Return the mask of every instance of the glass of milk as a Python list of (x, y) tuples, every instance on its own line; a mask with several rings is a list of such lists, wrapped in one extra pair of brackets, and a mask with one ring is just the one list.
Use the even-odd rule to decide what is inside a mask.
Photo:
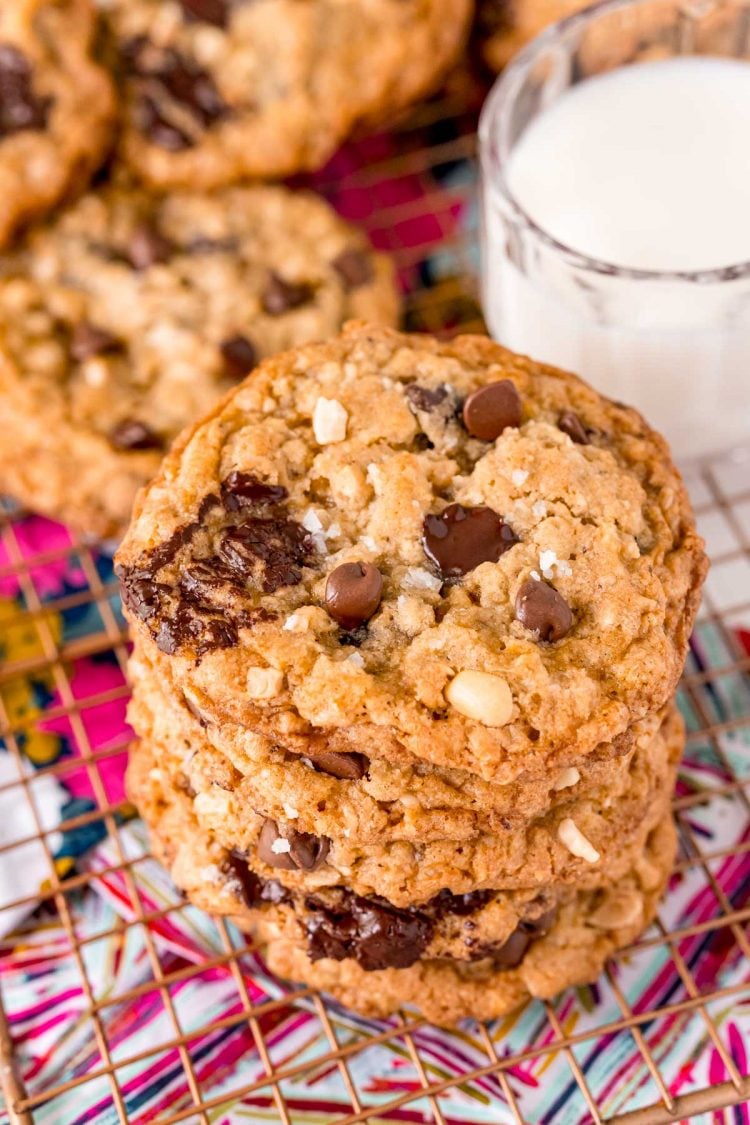
[(719, 0), (680, 4), (669, 0), (609, 0), (548, 29), (517, 57), (498, 80), (484, 108), (480, 125), (482, 188), (482, 286), (485, 317), (491, 334), (510, 348), (579, 373), (612, 398), (636, 406), (670, 441), (677, 458), (690, 459), (750, 442), (750, 6)]

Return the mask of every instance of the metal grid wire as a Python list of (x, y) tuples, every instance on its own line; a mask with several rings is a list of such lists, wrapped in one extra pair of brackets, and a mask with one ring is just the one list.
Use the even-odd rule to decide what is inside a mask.
[[(545, 1120), (658, 1123), (691, 1117), (750, 1100), (748, 1072), (728, 1039), (719, 1011), (750, 997), (749, 940), (750, 764), (727, 750), (726, 736), (750, 729), (750, 703), (724, 706), (727, 685), (743, 684), (750, 700), (750, 658), (736, 625), (750, 619), (750, 464), (727, 458), (695, 470), (690, 480), (701, 524), (708, 531), (715, 562), (699, 627), (712, 642), (712, 660), (690, 660), (680, 693), (689, 728), (687, 760), (711, 758), (713, 784), (682, 785), (674, 806), (682, 842), (675, 879), (696, 879), (711, 902), (706, 918), (684, 925), (665, 904), (658, 921), (633, 949), (615, 959), (599, 986), (608, 1003), (596, 1007), (596, 1018), (572, 1023), (561, 1016), (561, 1003), (536, 1004), (538, 1023), (530, 1048), (510, 1050), (500, 1027), (471, 1030), (485, 1057), (439, 1069), (425, 1052), (422, 1021), (407, 1013), (393, 1022), (362, 1021), (342, 1036), (338, 1009), (307, 989), (277, 989), (259, 1001), (252, 983), (259, 965), (251, 945), (222, 920), (215, 920), (214, 956), (197, 963), (168, 957), (159, 936), (165, 923), (192, 908), (178, 898), (158, 908), (145, 901), (137, 871), (147, 857), (123, 828), (131, 811), (110, 793), (105, 767), (126, 753), (127, 737), (98, 748), (90, 736), (90, 718), (98, 708), (119, 704), (126, 696), (127, 642), (109, 562), (79, 539), (36, 552), (21, 538), (25, 515), (7, 508), (0, 516), (0, 543), (7, 561), (0, 576), (17, 580), (16, 610), (0, 626), (25, 638), (17, 656), (0, 666), (0, 736), (17, 766), (18, 778), (0, 790), (24, 788), (37, 817), (31, 840), (42, 840), (49, 867), (49, 897), (34, 924), (60, 924), (65, 956), (82, 987), (81, 1029), (96, 1044), (97, 1064), (53, 1083), (24, 1079), (23, 1028), (16, 1029), (12, 1007), (0, 1005), (0, 1077), (8, 1116), (13, 1123), (71, 1120), (47, 1111), (51, 1105), (104, 1106), (101, 1121), (215, 1122), (222, 1119), (222, 1106), (244, 1095), (259, 1114), (251, 1120), (360, 1122), (405, 1120), (446, 1125), (463, 1120), (445, 1100), (453, 1092), (483, 1090), (485, 1120), (524, 1122), (515, 1079), (525, 1065), (564, 1059), (568, 1081), (578, 1089), (580, 1113)], [(472, 80), (460, 77), (444, 95), (398, 125), (394, 132), (346, 148), (313, 184), (397, 257), (405, 293), (407, 326), (427, 330), (481, 330), (476, 291), (473, 157), (478, 96)], [(95, 807), (68, 817), (64, 829), (94, 829), (107, 839), (98, 865), (60, 869), (34, 800), (35, 787), (45, 775), (65, 780), (75, 770), (86, 773)], [(65, 723), (77, 753), (32, 772), (23, 761), (34, 719), (12, 704), (16, 687), (30, 677), (45, 679), (55, 702), (44, 711), (45, 723)], [(696, 1019), (718, 1063), (710, 1081), (682, 1080), (677, 1093), (669, 1087), (651, 1031), (666, 1020), (680, 1030)], [(173, 1052), (185, 1087), (183, 1099), (154, 1117), (127, 1110), (126, 1080), (129, 1067)], [(234, 1089), (207, 1093), (197, 1047), (207, 1037), (229, 1028), (244, 1029), (246, 1051), (255, 1053), (256, 1070)], [(91, 977), (90, 949), (116, 935), (125, 950), (131, 930), (146, 946), (148, 978), (129, 990), (108, 994)], [(626, 1040), (641, 1074), (639, 1096), (609, 1115), (584, 1061), (594, 1049), (612, 1051)], [(180, 989), (211, 968), (223, 974), (237, 995), (229, 1014), (185, 1026), (179, 1003)], [(115, 1044), (111, 1013), (148, 996), (163, 1007), (164, 1038), (132, 1054)], [(77, 924), (77, 905), (94, 883), (119, 877), (124, 906), (115, 925), (84, 935)], [(620, 967), (656, 949), (680, 987), (654, 1006), (621, 975)], [(295, 1009), (316, 1020), (321, 1039), (315, 1056), (280, 1054), (269, 1032)], [(386, 1043), (397, 1051), (412, 1080), (376, 1099), (366, 1081), (368, 1052)], [(294, 1082), (310, 1073), (336, 1076), (340, 1093), (335, 1107), (310, 1117), (295, 1099)], [(113, 688), (87, 691), (74, 681), (79, 662), (106, 656), (120, 668), (121, 679)], [(740, 826), (727, 847), (707, 838), (701, 830), (701, 810), (721, 801)], [(42, 567), (74, 563), (81, 577), (75, 589), (50, 599), (36, 581)], [(695, 950), (721, 937), (724, 964), (741, 964), (731, 977), (696, 971)], [(53, 626), (55, 619), (97, 609), (97, 627), (66, 641)], [(745, 878), (727, 885), (723, 873), (731, 856), (744, 866)], [(17, 905), (35, 901), (34, 887)]]

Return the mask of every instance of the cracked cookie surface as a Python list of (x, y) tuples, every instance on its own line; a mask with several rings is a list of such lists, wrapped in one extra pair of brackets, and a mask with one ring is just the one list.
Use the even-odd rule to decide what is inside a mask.
[(4, 248), (26, 223), (49, 212), (57, 203), (83, 189), (105, 155), (112, 135), (115, 110), (113, 91), (109, 76), (91, 55), (95, 26), (94, 7), (86, 0), (4, 0), (0, 8), (0, 248)]
[[(345, 734), (349, 750), (373, 758), (421, 760), (504, 784), (523, 773), (540, 777), (562, 750), (577, 758), (622, 735), (634, 722), (665, 705), (679, 678), (706, 564), (683, 485), (663, 442), (634, 410), (608, 401), (573, 376), (514, 355), (482, 336), (446, 342), (353, 324), (339, 338), (269, 360), (217, 409), (178, 441), (139, 504), (117, 561), (129, 617), (143, 644), (168, 656), (172, 676), (215, 721), (232, 720), (269, 737)], [(356, 626), (343, 627), (329, 611), (331, 574), (350, 563), (375, 567), (383, 579), (380, 600)], [(503, 427), (493, 440), (478, 435), (471, 397), (499, 384), (484, 412)], [(565, 634), (548, 640), (551, 619), (559, 622), (558, 596), (571, 613)], [(347, 570), (348, 594), (362, 610), (361, 587)], [(541, 597), (528, 598), (528, 583), (538, 583)]]
[(471, 0), (203, 0), (101, 0), (116, 45), (125, 104), (122, 153), (133, 172), (155, 186), (208, 188), (250, 177), (277, 177), (320, 167), (359, 122), (378, 123), (430, 91), (460, 53), (473, 11)]
[(126, 186), (115, 185), (85, 196), (51, 225), (35, 232), (26, 248), (5, 258), (0, 273), (0, 397), (5, 425), (12, 428), (15, 440), (0, 447), (0, 476), (6, 490), (34, 508), (98, 537), (119, 537), (128, 521), (135, 492), (156, 470), (167, 445), (179, 430), (211, 407), (267, 354), (331, 334), (351, 315), (365, 315), (386, 324), (394, 324), (399, 311), (393, 271), (386, 257), (372, 252), (364, 236), (337, 217), (322, 198), (277, 187), (236, 188), (211, 196), (177, 192), (163, 199)]

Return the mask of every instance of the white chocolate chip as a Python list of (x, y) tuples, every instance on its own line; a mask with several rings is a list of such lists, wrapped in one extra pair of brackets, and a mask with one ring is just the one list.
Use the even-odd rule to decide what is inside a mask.
[(601, 929), (617, 929), (628, 926), (641, 924), (643, 916), (643, 900), (634, 890), (614, 890), (607, 893), (602, 904), (588, 916), (587, 923)]
[(284, 675), (280, 670), (268, 667), (250, 667), (247, 672), (246, 685), (247, 694), (252, 699), (270, 699), (278, 695), (282, 688), (284, 681)]
[(209, 789), (199, 792), (193, 800), (193, 808), (198, 817), (206, 817), (224, 819), (228, 814), (231, 797), (229, 793), (217, 786), (213, 786)]
[(467, 717), (493, 727), (503, 726), (509, 722), (512, 715), (513, 703), (511, 691), (506, 681), (498, 676), (481, 671), (465, 670), (458, 673), (448, 686), (445, 693), (448, 701), (456, 710)]
[(285, 803), (283, 806), (286, 818), (291, 820), (299, 818), (299, 811), (293, 806)]
[(574, 821), (570, 818), (564, 818), (558, 826), (558, 838), (571, 854), (592, 864), (598, 862), (600, 855), (589, 841), (578, 828)]
[(580, 779), (580, 771), (575, 767), (569, 767), (561, 771), (552, 785), (553, 790), (558, 791), (571, 787), (577, 784)]
[(303, 615), (296, 613), (292, 613), (285, 621), (282, 627), (284, 631), (299, 633), (306, 632), (308, 628), (308, 623)]
[(321, 397), (317, 399), (313, 413), (312, 424), (315, 438), (319, 445), (333, 444), (344, 440), (346, 436), (348, 419), (348, 413), (338, 400)]
[(275, 854), (285, 854), (290, 852), (291, 848), (290, 841), (282, 837), (277, 837), (271, 845), (271, 851)]
[(439, 591), (442, 586), (442, 580), (434, 575), (429, 571), (423, 568), (411, 567), (405, 573), (403, 579), (403, 584), (406, 588), (431, 590), (435, 592)]

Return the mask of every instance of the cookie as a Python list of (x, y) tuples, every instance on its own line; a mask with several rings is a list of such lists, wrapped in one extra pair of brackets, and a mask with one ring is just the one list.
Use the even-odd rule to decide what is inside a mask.
[[(198, 828), (228, 849), (245, 855), (249, 868), (262, 878), (277, 878), (283, 885), (305, 893), (336, 885), (365, 896), (380, 895), (399, 907), (423, 903), (443, 891), (460, 894), (501, 886), (505, 889), (573, 883), (580, 887), (616, 880), (629, 866), (662, 813), (673, 788), (674, 770), (684, 743), (682, 721), (671, 710), (657, 736), (636, 751), (627, 770), (616, 772), (597, 786), (581, 783), (561, 792), (553, 811), (534, 819), (498, 822), (497, 831), (471, 835), (454, 831), (450, 815), (439, 832), (435, 817), (429, 817), (427, 838), (420, 832), (420, 779), (400, 794), (402, 803), (411, 807), (412, 836), (402, 836), (392, 801), (381, 806), (371, 799), (385, 825), (380, 838), (368, 832), (364, 839), (347, 816), (350, 807), (365, 804), (349, 793), (350, 782), (344, 779), (326, 787), (331, 796), (315, 800), (320, 790), (308, 782), (316, 775), (301, 762), (297, 775), (284, 780), (284, 764), (275, 770), (259, 765), (243, 777), (224, 756), (210, 746), (198, 722), (187, 717), (182, 724), (166, 694), (154, 684), (146, 695), (143, 678), (137, 678), (129, 719), (173, 784), (187, 793)], [(277, 782), (284, 797), (271, 795)]]
[(4, 248), (26, 223), (49, 212), (60, 200), (81, 191), (106, 154), (112, 135), (115, 111), (113, 90), (109, 76), (91, 55), (95, 15), (89, 0), (4, 0), (0, 8), (0, 248)]
[(483, 337), (461, 337), (449, 343), (354, 323), (339, 337), (271, 359), (174, 445), (155, 481), (142, 493), (117, 561), (129, 619), (144, 648), (168, 656), (172, 677), (215, 722), (236, 722), (283, 743), (290, 734), (327, 738), (344, 731), (351, 752), (468, 771), (496, 784), (544, 774), (557, 753), (583, 757), (666, 704), (677, 684), (705, 570), (705, 558), (682, 483), (663, 441), (635, 411), (604, 398), (573, 376), (513, 354)]
[(278, 177), (321, 167), (358, 124), (376, 125), (434, 89), (462, 49), (473, 11), (470, 0), (175, 0), (108, 0), (102, 4), (119, 59), (124, 107), (122, 155), (134, 173), (156, 187), (214, 188), (244, 179)]
[(233, 723), (214, 724), (177, 685), (170, 684), (168, 659), (148, 660), (137, 642), (130, 665), (135, 687), (129, 718), (137, 733), (169, 746), (172, 772), (179, 771), (196, 790), (217, 785), (277, 820), (283, 820), (287, 805), (297, 810), (303, 829), (360, 843), (386, 843), (396, 840), (426, 842), (448, 838), (457, 842), (485, 834), (497, 835), (514, 830), (574, 798), (617, 794), (625, 788), (636, 748), (647, 752), (659, 732), (664, 714), (649, 715), (635, 724), (612, 744), (602, 744), (588, 755), (575, 761), (564, 754), (550, 763), (549, 773), (533, 778), (523, 773), (506, 785), (489, 784), (468, 771), (433, 766), (414, 760), (407, 763), (350, 752), (346, 738), (327, 740), (313, 736), (268, 737)]
[(614, 885), (605, 883), (585, 890), (562, 886), (456, 895), (444, 892), (416, 909), (397, 908), (380, 897), (363, 897), (337, 887), (299, 896), (275, 879), (261, 879), (247, 867), (243, 858), (224, 849), (197, 825), (188, 795), (172, 786), (147, 742), (139, 742), (131, 759), (128, 788), (149, 822), (153, 848), (191, 900), (214, 913), (227, 914), (262, 943), (270, 968), (280, 975), (326, 990), (350, 1007), (367, 1015), (385, 1016), (407, 1004), (415, 1004), (433, 1023), (450, 1024), (465, 1015), (484, 1020), (505, 1014), (531, 996), (550, 998), (566, 986), (595, 980), (608, 956), (633, 940), (652, 919), (674, 858), (675, 832), (667, 808), (630, 867)]
[(177, 193), (161, 199), (117, 184), (86, 196), (53, 224), (32, 234), (28, 247), (4, 260), (0, 272), (0, 398), (5, 426), (15, 439), (0, 446), (0, 479), (3, 489), (35, 509), (98, 538), (121, 536), (136, 492), (156, 470), (166, 447), (182, 427), (207, 410), (269, 353), (331, 334), (351, 315), (366, 315), (384, 323), (394, 323), (398, 306), (392, 267), (386, 258), (371, 251), (364, 236), (339, 219), (321, 198), (279, 187), (238, 187), (213, 196)]

